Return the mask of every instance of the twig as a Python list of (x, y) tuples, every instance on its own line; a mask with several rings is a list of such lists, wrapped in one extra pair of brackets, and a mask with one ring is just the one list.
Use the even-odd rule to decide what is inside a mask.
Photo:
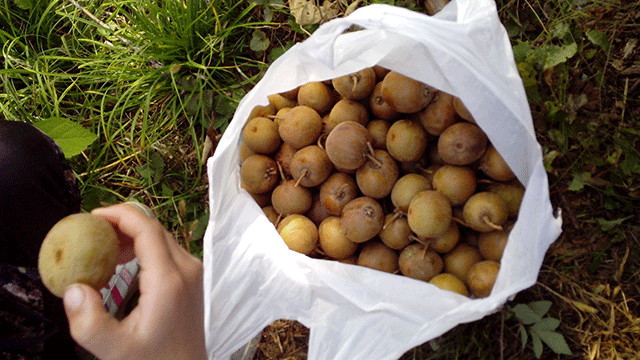
[(74, 6), (80, 10), (92, 20), (105, 29), (115, 34), (112, 34), (126, 46), (131, 46), (131, 42), (119, 35), (114, 33), (114, 30), (109, 26), (105, 23), (103, 22), (82, 6), (77, 2), (74, 0), (69, 0)]

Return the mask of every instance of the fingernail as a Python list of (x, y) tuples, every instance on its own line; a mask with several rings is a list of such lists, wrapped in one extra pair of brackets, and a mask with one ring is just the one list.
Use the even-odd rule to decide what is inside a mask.
[(66, 291), (64, 297), (64, 304), (67, 310), (73, 310), (79, 307), (82, 303), (84, 299), (84, 295), (81, 288), (76, 285), (71, 285)]

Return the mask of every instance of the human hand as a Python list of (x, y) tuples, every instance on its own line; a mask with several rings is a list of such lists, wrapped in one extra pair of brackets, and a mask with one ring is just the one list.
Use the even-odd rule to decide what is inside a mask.
[(98, 292), (87, 285), (75, 284), (69, 287), (64, 296), (65, 309), (69, 322), (71, 334), (78, 344), (103, 360), (118, 359), (205, 359), (203, 288), (203, 269), (201, 261), (191, 255), (178, 244), (170, 233), (156, 220), (150, 218), (133, 205), (120, 204), (95, 210), (91, 213), (107, 219), (117, 231), (121, 246), (120, 262), (125, 262), (137, 256), (140, 267), (139, 280), (140, 297), (137, 305), (127, 317), (119, 322), (104, 309)]

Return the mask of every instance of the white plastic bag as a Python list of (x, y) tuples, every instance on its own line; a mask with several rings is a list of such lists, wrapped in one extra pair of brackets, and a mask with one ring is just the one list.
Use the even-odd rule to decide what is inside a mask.
[[(307, 40), (294, 46), (272, 64), (261, 81), (243, 99), (208, 165), (211, 216), (204, 243), (206, 341), (210, 359), (225, 359), (273, 321), (283, 318), (296, 320), (310, 328), (308, 359), (396, 359), (412, 348), (441, 335), (459, 324), (477, 320), (497, 310), (513, 295), (535, 284), (546, 250), (561, 232), (561, 219), (554, 217), (548, 194), (548, 180), (543, 166), (541, 149), (536, 140), (526, 95), (514, 61), (509, 39), (499, 20), (495, 5), (491, 0), (454, 0), (433, 17), (386, 5), (372, 5), (359, 9), (346, 18), (336, 19), (324, 24)], [(253, 199), (239, 185), (239, 148), (242, 128), (253, 106), (268, 104), (267, 95), (288, 90), (307, 82), (331, 79), (377, 64), (398, 71), (461, 98), (480, 126), (526, 188), (518, 220), (511, 232), (496, 283), (490, 296), (482, 299), (471, 299), (410, 278), (337, 262), (313, 259), (289, 250)], [(343, 33), (352, 25), (358, 25), (365, 30)]]

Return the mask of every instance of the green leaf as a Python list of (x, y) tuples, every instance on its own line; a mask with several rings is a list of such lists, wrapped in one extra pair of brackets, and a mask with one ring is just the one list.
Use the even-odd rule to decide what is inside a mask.
[(534, 353), (537, 359), (541, 358), (542, 353), (543, 349), (543, 345), (540, 337), (537, 333), (533, 332), (531, 335)]
[(158, 181), (163, 174), (165, 165), (162, 157), (154, 152), (149, 155), (147, 163), (142, 165), (136, 166), (136, 170), (142, 178), (152, 181)]
[(74, 122), (68, 119), (59, 117), (53, 117), (48, 119), (37, 122), (33, 125), (41, 130), (55, 141), (64, 153), (67, 159), (79, 154), (99, 137), (81, 125)]
[(513, 309), (515, 315), (519, 318), (522, 323), (526, 325), (530, 325), (537, 322), (541, 320), (540, 316), (528, 306), (525, 304), (517, 304)]
[(599, 224), (602, 231), (609, 231), (619, 226), (625, 221), (631, 218), (633, 218), (633, 215), (627, 217), (611, 220), (607, 220), (603, 218), (595, 218), (594, 220)]
[(568, 190), (573, 191), (578, 191), (582, 190), (591, 177), (591, 175), (588, 171), (583, 173), (574, 175), (574, 178), (568, 188)]
[(541, 340), (546, 344), (557, 354), (572, 355), (572, 353), (563, 335), (558, 333), (554, 331), (539, 331), (538, 334)]
[(568, 23), (567, 23), (562, 22), (555, 25), (552, 30), (552, 36), (559, 39), (564, 39), (570, 32), (570, 27)]
[(30, 10), (34, 8), (35, 2), (30, 0), (14, 0), (15, 5), (20, 8), (24, 10)]
[(546, 57), (544, 61), (543, 67), (545, 70), (556, 66), (561, 64), (565, 62), (572, 57), (577, 53), (577, 45), (574, 41), (573, 43), (566, 45), (561, 46), (553, 45), (548, 45), (546, 53)]
[(561, 321), (555, 318), (550, 317), (542, 319), (534, 324), (531, 328), (531, 330), (539, 333), (543, 331), (553, 331), (559, 326), (560, 322)]
[(552, 164), (555, 159), (562, 154), (557, 150), (553, 150), (544, 156), (544, 165), (547, 172), (552, 172), (553, 168)]
[(538, 301), (529, 303), (528, 305), (535, 313), (541, 317), (545, 315), (548, 312), (552, 305), (552, 301), (543, 300), (542, 301)]
[(99, 187), (88, 187), (83, 191), (82, 196), (82, 206), (83, 210), (88, 212), (96, 208), (114, 204), (118, 202), (118, 198), (111, 192), (103, 188)]
[(521, 336), (522, 344), (522, 346), (523, 350), (526, 346), (526, 345), (528, 338), (528, 334), (525, 328), (522, 324), (519, 324), (519, 331)]
[(208, 225), (209, 217), (209, 213), (205, 213), (197, 219), (197, 225), (195, 229), (193, 230), (192, 235), (192, 239), (194, 240), (198, 240), (203, 238), (207, 227)]
[(250, 46), (251, 50), (258, 52), (264, 51), (268, 49), (270, 43), (269, 40), (264, 32), (260, 30), (255, 30), (252, 35), (252, 38), (250, 42)]
[(592, 29), (588, 29), (585, 33), (587, 37), (594, 45), (598, 46), (603, 49), (605, 53), (608, 53), (611, 45), (609, 41), (605, 32)]

